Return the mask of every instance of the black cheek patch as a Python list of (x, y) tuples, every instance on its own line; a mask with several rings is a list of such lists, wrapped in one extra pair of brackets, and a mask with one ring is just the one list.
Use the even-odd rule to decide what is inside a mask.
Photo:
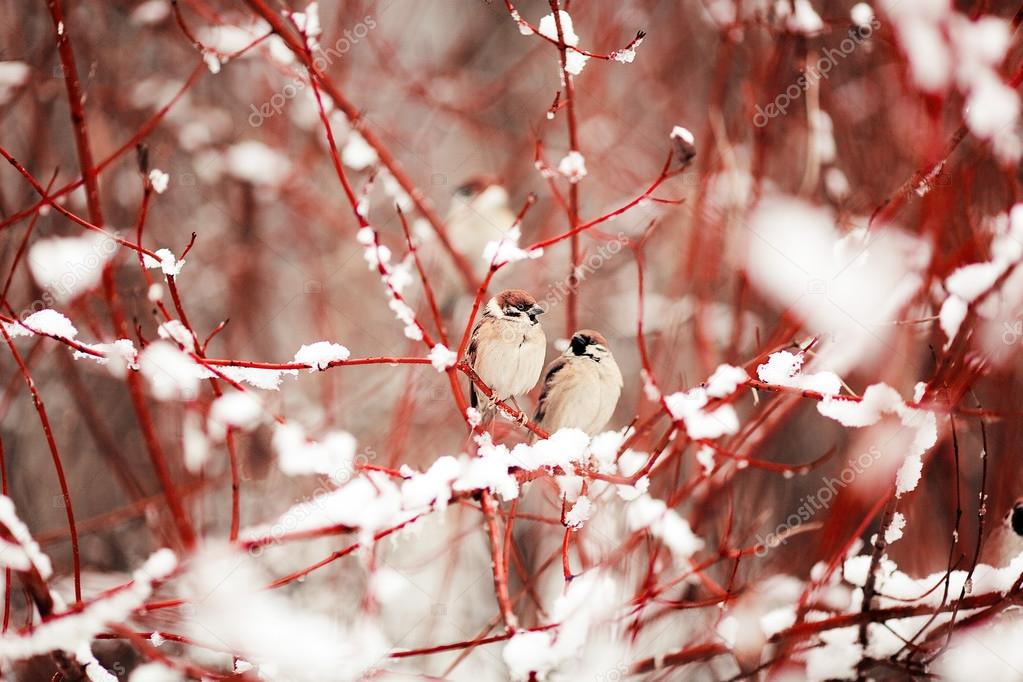
[(1023, 536), (1023, 506), (1016, 506), (1013, 510), (1011, 520), (1011, 525), (1014, 532), (1018, 535)]
[(585, 350), (587, 346), (587, 339), (580, 336), (573, 336), (570, 343), (573, 354), (579, 356), (586, 355)]

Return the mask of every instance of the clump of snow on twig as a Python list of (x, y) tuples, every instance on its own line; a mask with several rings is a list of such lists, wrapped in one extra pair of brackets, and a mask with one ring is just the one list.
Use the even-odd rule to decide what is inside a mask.
[(780, 309), (785, 309), (800, 317), (810, 332), (823, 338), (817, 353), (825, 357), (831, 370), (842, 373), (880, 355), (895, 328), (891, 323), (923, 285), (923, 274), (929, 263), (931, 250), (928, 243), (891, 225), (885, 226), (883, 243), (877, 243), (878, 237), (861, 229), (840, 233), (833, 212), (792, 197), (775, 196), (765, 198), (751, 215), (749, 224), (754, 238), (749, 240), (746, 262), (752, 284)]
[(749, 377), (744, 369), (727, 364), (723, 364), (718, 366), (707, 382), (706, 389), (707, 394), (711, 397), (722, 398), (731, 395), (741, 385), (748, 381)]
[(354, 471), (354, 460), (356, 449), (356, 438), (346, 431), (331, 431), (318, 441), (309, 439), (302, 427), (292, 422), (276, 425), (272, 441), (273, 448), (277, 454), (279, 468), (287, 475), (317, 474), (328, 475), (336, 482), (343, 483), (350, 479)]
[(922, 455), (937, 443), (937, 422), (934, 413), (908, 405), (895, 389), (881, 382), (867, 387), (860, 401), (827, 396), (817, 404), (818, 412), (849, 427), (863, 427), (875, 424), (886, 414), (895, 415), (912, 435), (903, 463), (898, 471), (896, 479), (896, 495), (900, 496), (916, 488), (922, 472)]
[(170, 178), (169, 174), (159, 169), (154, 169), (150, 171), (148, 178), (153, 189), (158, 194), (164, 193), (168, 187)]
[(160, 268), (165, 275), (176, 277), (180, 274), (181, 270), (185, 263), (185, 260), (177, 260), (173, 253), (169, 249), (160, 248), (155, 253), (159, 260), (155, 259), (147, 254), (143, 254), (143, 262), (146, 268), (151, 269)]
[(116, 378), (123, 379), (129, 369), (138, 371), (138, 353), (131, 339), (118, 339), (109, 343), (81, 344), (91, 350), (103, 354), (99, 356), (77, 350), (73, 352), (74, 359), (87, 359), (106, 366), (111, 374)]
[[(559, 17), (564, 43), (569, 47), (566, 51), (566, 58), (565, 71), (573, 75), (579, 75), (590, 58), (586, 55), (571, 48), (577, 46), (579, 42), (579, 36), (575, 33), (572, 19), (568, 12), (559, 9)], [(537, 32), (551, 40), (559, 41), (557, 22), (553, 14), (549, 14), (540, 19)]]
[(767, 362), (758, 366), (757, 371), (758, 378), (766, 383), (814, 391), (827, 395), (839, 394), (842, 384), (840, 378), (832, 372), (825, 371), (812, 374), (802, 374), (801, 368), (805, 360), (803, 352), (793, 353), (786, 351), (779, 351), (770, 355)]
[(213, 438), (220, 440), (224, 438), (229, 428), (236, 428), (246, 432), (254, 429), (263, 421), (264, 413), (263, 406), (250, 392), (231, 390), (218, 397), (210, 406), (208, 425), (208, 431)]
[(677, 560), (684, 561), (703, 548), (704, 541), (694, 534), (688, 522), (673, 509), (668, 508), (664, 502), (649, 495), (642, 495), (629, 503), (626, 509), (627, 526), (632, 530), (647, 530), (654, 536), (662, 540)]
[(601, 653), (608, 652), (620, 656), (624, 654), (613, 643), (604, 638), (600, 626), (612, 617), (616, 601), (614, 597), (620, 590), (612, 575), (589, 570), (566, 585), (564, 594), (557, 599), (550, 614), (550, 621), (557, 626), (544, 630), (524, 630), (517, 633), (505, 644), (502, 656), (512, 681), (559, 679), (595, 679), (600, 677), (601, 672), (611, 668), (607, 660), (600, 660)]
[[(152, 554), (140, 568), (134, 572), (131, 582), (119, 589), (113, 590), (87, 603), (79, 610), (60, 614), (60, 618), (53, 618), (38, 624), (27, 634), (13, 635), (9, 633), (0, 639), (0, 659), (21, 660), (59, 650), (74, 652), (89, 652), (89, 646), (94, 638), (111, 624), (120, 624), (139, 608), (152, 593), (154, 584), (168, 578), (178, 565), (174, 553), (168, 549), (161, 549)], [(90, 653), (85, 656), (87, 663), (95, 660)]]
[(587, 175), (586, 163), (585, 158), (579, 151), (572, 150), (561, 159), (558, 166), (558, 171), (573, 183), (577, 183)]
[(202, 370), (191, 357), (167, 341), (155, 341), (147, 346), (139, 355), (139, 369), (148, 382), (154, 397), (160, 400), (193, 400), (197, 397), (200, 381), (204, 374)]
[(706, 389), (699, 386), (688, 391), (674, 393), (665, 397), (664, 402), (674, 420), (683, 422), (689, 437), (695, 440), (704, 439), (713, 439), (736, 433), (739, 427), (738, 417), (733, 407), (727, 403), (706, 410), (710, 397)]
[(0, 562), (17, 570), (26, 570), (32, 565), (43, 579), (48, 579), (52, 574), (52, 567), (49, 557), (41, 551), (40, 547), (31, 535), (27, 527), (17, 514), (12, 500), (8, 496), (0, 495), (0, 524), (8, 530), (13, 538), (14, 543), (6, 543), (0, 550)]
[(495, 267), (522, 260), (540, 258), (543, 254), (543, 248), (538, 248), (527, 251), (518, 246), (521, 232), (517, 225), (508, 230), (501, 239), (488, 242), (483, 249), (482, 256), (483, 260)]
[(4, 328), (11, 337), (30, 336), (38, 334), (58, 337), (73, 341), (79, 332), (67, 317), (53, 309), (43, 309), (30, 315), (20, 322), (4, 323)]
[(449, 349), (443, 344), (437, 343), (431, 350), (428, 355), (432, 365), (439, 372), (443, 372), (455, 365), (457, 361), (457, 353)]
[(221, 547), (212, 547), (204, 550), (191, 561), (183, 582), (186, 596), (193, 597), (194, 610), (185, 621), (190, 638), (219, 648), (226, 647), (240, 655), (259, 670), (262, 679), (286, 679), (298, 682), (311, 682), (329, 679), (357, 679), (385, 658), (389, 645), (371, 618), (361, 619), (357, 627), (352, 627), (309, 606), (298, 606), (278, 592), (264, 589), (269, 581), (247, 555)]
[(345, 362), (350, 356), (350, 350), (342, 345), (326, 341), (321, 341), (310, 344), (303, 344), (295, 354), (294, 362), (310, 366), (310, 371), (325, 370), (333, 363)]

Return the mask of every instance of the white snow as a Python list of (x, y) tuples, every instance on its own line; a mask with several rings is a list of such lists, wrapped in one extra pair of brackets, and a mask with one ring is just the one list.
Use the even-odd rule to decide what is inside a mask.
[(78, 332), (69, 319), (62, 314), (52, 309), (43, 309), (28, 316), (22, 322), (4, 323), (6, 330), (11, 337), (30, 336), (37, 334), (60, 337), (70, 340), (74, 340)]
[(730, 395), (735, 392), (737, 388), (743, 384), (750, 378), (744, 369), (727, 364), (722, 364), (717, 367), (707, 382), (706, 391), (710, 397), (723, 398)]
[(949, 344), (956, 336), (962, 323), (965, 319), (968, 312), (968, 306), (967, 302), (955, 295), (951, 295), (944, 302), (939, 312), (939, 325), (946, 336)]
[(159, 169), (152, 169), (149, 174), (149, 179), (153, 189), (156, 193), (161, 194), (165, 192), (168, 187), (170, 178), (169, 174)]
[(574, 529), (578, 529), (590, 518), (593, 511), (593, 504), (587, 496), (583, 495), (578, 497), (572, 507), (565, 515), (565, 523), (567, 527)]
[(661, 399), (661, 393), (652, 375), (643, 368), (641, 371), (641, 377), (643, 381), (643, 388), (644, 396), (648, 401), (655, 402), (659, 402)]
[(309, 440), (301, 426), (291, 422), (275, 426), (272, 444), (278, 458), (278, 465), (282, 472), (290, 476), (306, 474), (317, 474), (328, 475), (337, 483), (347, 482), (354, 474), (354, 459), (357, 445), (355, 437), (346, 431), (330, 431), (319, 441)]
[(903, 531), (906, 525), (906, 520), (904, 515), (900, 512), (894, 512), (891, 523), (885, 532), (885, 542), (890, 544), (895, 542), (903, 537)]
[(197, 397), (200, 381), (203, 375), (203, 368), (199, 367), (191, 357), (167, 341), (155, 341), (147, 346), (139, 356), (139, 369), (146, 378), (154, 397), (159, 400), (193, 400)]
[(239, 180), (257, 185), (276, 186), (283, 182), (291, 172), (291, 164), (287, 157), (263, 143), (255, 140), (247, 140), (232, 146), (228, 149), (225, 156), (226, 166), (228, 173)]
[(517, 480), (509, 471), (508, 461), (493, 450), (486, 450), (480, 447), (479, 456), (469, 459), (457, 479), (452, 485), (452, 489), (456, 491), (467, 491), (479, 489), (485, 489), (497, 495), (503, 500), (507, 501), (517, 498), (519, 494), (519, 485)]
[(175, 277), (180, 275), (181, 270), (185, 263), (184, 260), (177, 260), (173, 252), (165, 248), (161, 248), (154, 252), (158, 256), (159, 260), (153, 258), (147, 254), (143, 254), (143, 261), (145, 266), (149, 269), (153, 269), (160, 268), (165, 275)]
[(831, 369), (840, 373), (861, 365), (864, 358), (890, 352), (888, 341), (895, 328), (890, 322), (922, 286), (922, 273), (931, 258), (928, 244), (892, 225), (885, 226), (882, 239), (866, 232), (850, 233), (859, 244), (855, 246), (841, 235), (830, 211), (794, 198), (766, 197), (753, 212), (749, 223), (747, 264), (752, 284), (779, 308), (800, 316), (810, 333), (836, 339), (834, 343), (822, 343), (819, 352), (825, 354)]
[(43, 579), (48, 579), (52, 574), (52, 567), (49, 557), (42, 552), (26, 526), (17, 514), (12, 500), (8, 496), (0, 495), (0, 524), (8, 530), (17, 544), (12, 550), (17, 549), (16, 556), (3, 556), (5, 563), (13, 568), (20, 568), (16, 564), (25, 561), (33, 565)]
[(852, 7), (850, 11), (850, 17), (855, 25), (861, 27), (869, 26), (875, 17), (874, 12), (870, 5), (863, 2), (859, 2)]
[(704, 409), (708, 402), (708, 395), (705, 389), (697, 387), (686, 392), (677, 392), (665, 397), (664, 401), (674, 420), (684, 422), (687, 434), (694, 440), (713, 439), (736, 433), (739, 427), (738, 417), (733, 407), (727, 404), (716, 407), (709, 411)]
[(378, 155), (375, 149), (370, 145), (366, 141), (362, 135), (356, 131), (352, 131), (341, 151), (341, 160), (344, 165), (358, 172), (378, 163)]
[(0, 61), (0, 105), (4, 105), (12, 99), (17, 89), (26, 83), (28, 80), (30, 72), (28, 65), (19, 61)]
[[(564, 43), (570, 47), (578, 46), (579, 38), (575, 32), (571, 16), (565, 10), (559, 10), (559, 17)], [(573, 75), (578, 75), (583, 69), (589, 57), (575, 50), (567, 49), (565, 71)], [(557, 42), (558, 36), (557, 23), (553, 14), (549, 14), (541, 18), (537, 28), (540, 34)]]
[(301, 33), (303, 33), (309, 40), (309, 45), (314, 48), (317, 44), (316, 40), (322, 33), (322, 29), (319, 16), (318, 2), (312, 2), (308, 4), (303, 12), (291, 12), (290, 16)]
[(599, 657), (601, 652), (623, 655), (624, 651), (614, 651), (613, 644), (603, 639), (605, 622), (612, 616), (615, 604), (619, 602), (622, 590), (610, 575), (591, 570), (578, 576), (566, 586), (564, 593), (557, 599), (550, 614), (550, 622), (558, 624), (555, 629), (540, 631), (519, 631), (505, 645), (502, 655), (511, 680), (525, 681), (534, 673), (537, 680), (559, 679), (601, 679), (609, 670), (616, 680), (621, 674), (611, 661), (615, 656), (609, 656), (588, 668), (572, 667), (585, 665), (584, 659)]
[(980, 76), (975, 78), (965, 105), (965, 120), (971, 131), (982, 139), (990, 139), (995, 137), (1001, 132), (1008, 129), (1015, 124), (1019, 117), (1021, 105), (1019, 95), (1014, 89), (1007, 85), (994, 73), (983, 72)]
[(182, 443), (183, 459), (186, 469), (195, 474), (200, 473), (209, 456), (211, 447), (209, 439), (201, 427), (202, 421), (200, 416), (195, 410), (188, 410), (182, 421)]
[(187, 351), (194, 352), (196, 349), (194, 337), (181, 321), (175, 319), (169, 320), (160, 324), (157, 331), (159, 337), (163, 339), (175, 342)]
[(158, 662), (154, 662), (141, 665), (133, 670), (128, 682), (182, 682), (185, 678), (178, 672)]
[(691, 131), (684, 127), (675, 125), (672, 129), (669, 137), (678, 138), (691, 145), (695, 143), (695, 137)]
[(303, 344), (295, 354), (294, 362), (310, 366), (310, 371), (314, 371), (327, 369), (332, 363), (346, 361), (350, 356), (350, 352), (345, 346), (327, 341), (321, 341), (310, 344)]
[(669, 509), (663, 501), (647, 495), (642, 495), (629, 503), (626, 509), (626, 521), (630, 530), (647, 530), (654, 536), (662, 540), (677, 560), (684, 561), (703, 548), (704, 542), (692, 532), (688, 522), (673, 509)]
[(135, 370), (139, 369), (138, 360), (138, 353), (131, 339), (118, 339), (111, 343), (83, 344), (90, 349), (102, 353), (102, 357), (76, 350), (72, 353), (75, 359), (87, 359), (106, 366), (110, 373), (116, 378), (123, 379), (129, 369)]
[(572, 150), (561, 159), (558, 168), (559, 172), (573, 183), (579, 182), (587, 173), (585, 158), (579, 151)]
[(1023, 638), (1023, 620), (1017, 615), (1000, 619), (996, 619), (985, 627), (959, 630), (952, 638), (951, 645), (935, 662), (935, 671), (942, 680), (984, 680), (988, 682), (1015, 682), (1020, 679), (1023, 668), (1023, 647), (1019, 646)]
[(519, 631), (511, 638), (505, 646), (501, 656), (508, 668), (511, 679), (520, 682), (530, 679), (530, 674), (535, 673), (538, 680), (546, 680), (550, 671), (554, 669), (561, 659), (554, 646), (554, 634), (549, 631)]
[(428, 356), (434, 368), (439, 372), (443, 372), (457, 363), (457, 353), (449, 349), (443, 344), (437, 343), (431, 350)]
[(370, 270), (374, 271), (378, 270), (381, 265), (385, 266), (390, 263), (391, 257), (391, 252), (388, 246), (372, 244), (368, 246), (364, 249), (364, 257)]
[(389, 645), (370, 616), (359, 618), (357, 628), (343, 619), (325, 603), (301, 604), (279, 592), (263, 589), (270, 577), (261, 573), (256, 562), (244, 553), (215, 546), (206, 548), (189, 563), (189, 569), (183, 579), (186, 592), (194, 608), (183, 622), (187, 636), (216, 649), (228, 648), (259, 669), (260, 679), (289, 680), (296, 682), (316, 682), (329, 679), (359, 679), (374, 666), (385, 662)]
[(696, 455), (697, 462), (702, 466), (704, 475), (709, 475), (713, 472), (715, 465), (715, 450), (709, 446), (704, 445), (697, 450)]
[(945, 287), (950, 293), (969, 303), (974, 301), (979, 296), (993, 286), (1000, 275), (1006, 270), (1005, 263), (985, 262), (970, 264), (959, 268), (946, 278)]
[(118, 243), (106, 236), (93, 231), (74, 237), (55, 237), (38, 239), (28, 249), (27, 264), (35, 282), (52, 296), (57, 304), (65, 304), (98, 285), (104, 267), (118, 249)]
[(632, 63), (635, 59), (636, 55), (636, 51), (640, 46), (644, 42), (645, 38), (639, 38), (629, 47), (613, 51), (610, 56), (613, 60), (622, 63)]
[(375, 533), (390, 527), (394, 527), (415, 517), (422, 509), (407, 511), (403, 509), (401, 491), (390, 477), (379, 472), (370, 471), (353, 478), (341, 488), (320, 494), (307, 501), (294, 505), (278, 517), (268, 528), (260, 527), (247, 530), (242, 534), (245, 539), (260, 538), (269, 533), (273, 535), (337, 526), (343, 526), (359, 530), (359, 542), (371, 545)]
[(279, 390), (281, 382), (284, 376), (298, 376), (298, 370), (277, 370), (257, 368), (220, 366), (216, 370), (226, 377), (238, 383), (245, 383), (255, 388), (266, 390)]
[(897, 391), (886, 384), (881, 383), (868, 386), (859, 402), (829, 396), (818, 402), (817, 408), (820, 413), (847, 426), (860, 428), (876, 424), (886, 414), (896, 415), (904, 427), (910, 429), (912, 439), (905, 453), (905, 458), (896, 475), (896, 495), (901, 496), (917, 487), (922, 471), (922, 455), (937, 443), (937, 421), (933, 412), (914, 408), (905, 403)]
[(135, 25), (148, 26), (154, 25), (160, 23), (170, 15), (171, 8), (167, 0), (145, 0), (134, 8), (130, 16), (131, 23)]
[[(787, 16), (786, 27), (793, 33), (809, 36), (818, 35), (823, 29), (825, 25), (808, 0), (794, 0), (795, 12)], [(789, 0), (780, 0), (776, 5), (777, 9), (786, 8), (778, 14), (787, 14), (789, 7)]]
[(55, 618), (36, 624), (29, 634), (8, 634), (0, 640), (0, 659), (20, 660), (58, 650), (74, 652), (85, 652), (84, 658), (90, 663), (95, 660), (89, 651), (90, 642), (111, 623), (122, 623), (149, 598), (152, 592), (154, 583), (164, 580), (175, 570), (177, 562), (174, 553), (167, 549), (161, 549), (152, 554), (142, 567), (134, 572), (131, 583), (89, 602), (78, 611), (59, 614), (60, 618)]
[(535, 249), (528, 251), (521, 249), (518, 245), (521, 234), (520, 229), (516, 226), (508, 230), (501, 239), (489, 241), (485, 246), (482, 253), (482, 257), (484, 261), (495, 266), (500, 266), (504, 264), (529, 259), (535, 259), (543, 256), (543, 249)]
[(263, 420), (264, 412), (262, 405), (251, 393), (231, 389), (218, 398), (214, 400), (210, 407), (207, 429), (210, 435), (215, 439), (220, 440), (224, 438), (228, 428), (233, 427), (245, 431), (250, 431), (256, 428)]
[(606, 431), (591, 437), (589, 449), (591, 457), (596, 462), (598, 470), (606, 473), (612, 471), (615, 467), (615, 462), (618, 452), (625, 440), (626, 436), (624, 431)]

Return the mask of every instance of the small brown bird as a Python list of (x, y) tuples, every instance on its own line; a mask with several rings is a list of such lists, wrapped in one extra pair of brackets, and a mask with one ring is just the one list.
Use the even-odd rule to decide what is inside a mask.
[(1001, 520), (1000, 524), (993, 529), (984, 546), (983, 560), (990, 565), (997, 567), (1004, 567), (1023, 552), (1023, 498), (1018, 498), (1014, 504), (1011, 510), (1006, 513)]
[(492, 176), (480, 176), (466, 182), (455, 191), (445, 221), (449, 236), (455, 248), (468, 259), (477, 277), (481, 279), (486, 273), (489, 264), (481, 257), (487, 243), (505, 238), (515, 222), (516, 216), (509, 206), (509, 195), (503, 186)]
[[(490, 265), (482, 256), (488, 243), (507, 238), (517, 218), (509, 206), (509, 195), (505, 188), (492, 176), (478, 176), (467, 181), (456, 189), (452, 196), (445, 220), (447, 234), (453, 248), (463, 256), (476, 280), (483, 280)], [(442, 310), (448, 319), (459, 319), (467, 316), (474, 292), (467, 291), (463, 276), (450, 257), (435, 240), (424, 245), (424, 253), (436, 274), (432, 282), (435, 294)], [(499, 291), (508, 275), (504, 272), (498, 272), (491, 284)]]
[(546, 350), (546, 338), (537, 317), (545, 311), (528, 292), (518, 289), (508, 289), (490, 299), (473, 330), (468, 351), (469, 365), (494, 393), (492, 400), (470, 385), (472, 407), (482, 406), (483, 413), (492, 412), (494, 401), (512, 399), (527, 392), (536, 384), (543, 366)]
[(568, 427), (581, 429), (589, 435), (596, 435), (605, 427), (617, 405), (623, 383), (622, 375), (611, 353), (607, 340), (598, 332), (586, 329), (578, 331), (574, 334), (566, 351), (549, 365), (545, 373), (543, 393), (540, 398), (534, 422), (549, 433)]

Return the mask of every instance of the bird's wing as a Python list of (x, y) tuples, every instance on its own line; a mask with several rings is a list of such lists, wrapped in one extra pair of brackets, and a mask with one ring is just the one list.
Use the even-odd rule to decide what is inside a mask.
[[(475, 371), (476, 364), (479, 348), (479, 339), (481, 327), (487, 318), (484, 313), (475, 323), (471, 334), (470, 341), (467, 352), (468, 365)], [(479, 402), (479, 397), (473, 380), (470, 378), (469, 382), (470, 404), (472, 408), (478, 408)]]
[(534, 418), (534, 423), (541, 424), (548, 410), (551, 393), (557, 373), (569, 365), (567, 359), (562, 356), (556, 359), (548, 365), (544, 375), (544, 387), (538, 402), (537, 409)]

